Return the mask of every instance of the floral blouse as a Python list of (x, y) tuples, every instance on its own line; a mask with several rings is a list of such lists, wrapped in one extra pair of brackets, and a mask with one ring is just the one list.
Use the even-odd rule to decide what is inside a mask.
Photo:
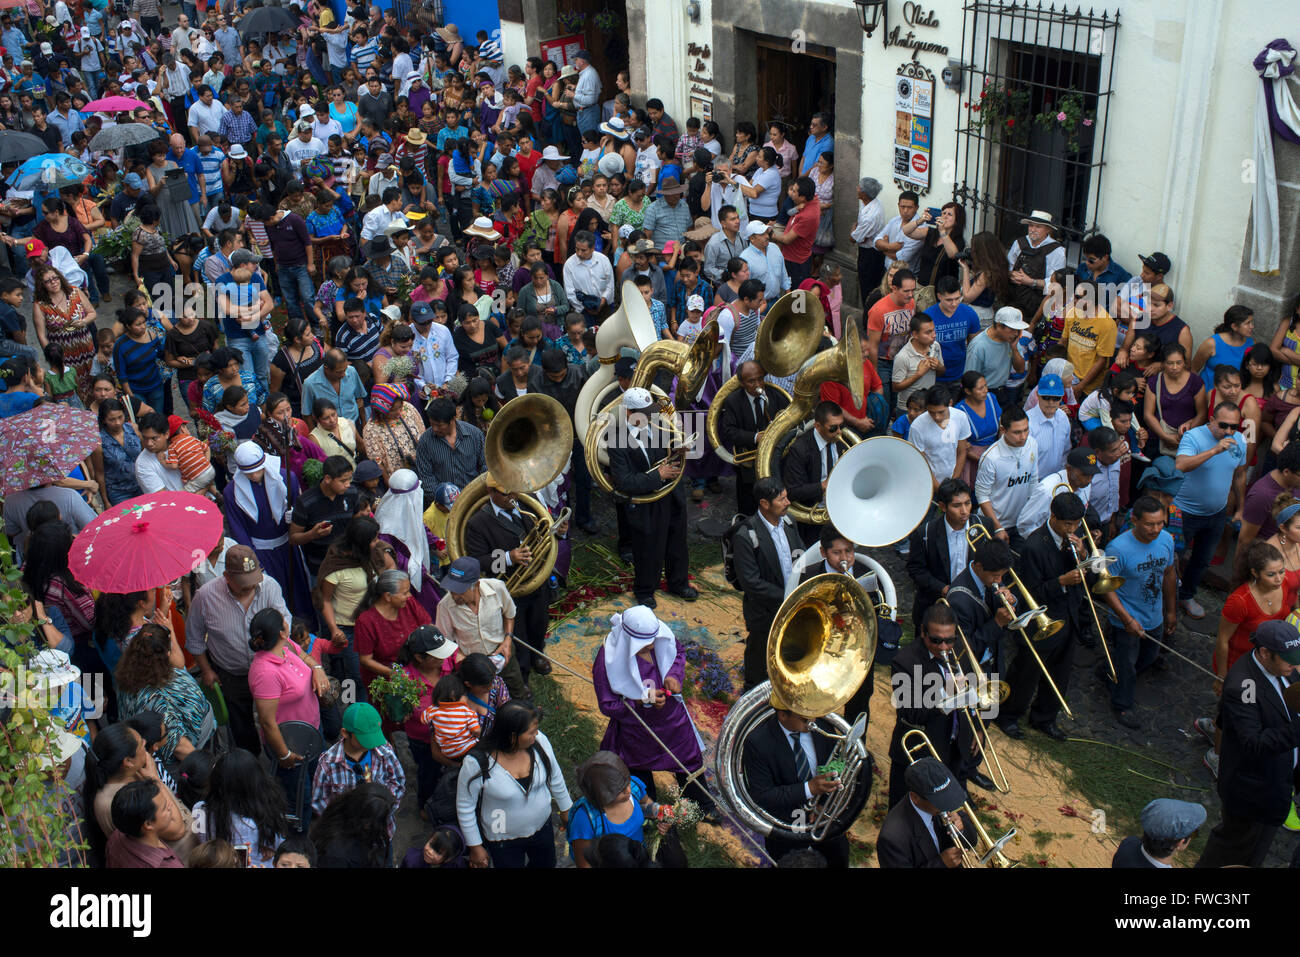
[(368, 456), (379, 464), (385, 475), (402, 468), (414, 470), (416, 459), (416, 445), (425, 427), (415, 406), (410, 402), (404, 402), (399, 421), (393, 424), (381, 422), (374, 418), (366, 423), (362, 435)]

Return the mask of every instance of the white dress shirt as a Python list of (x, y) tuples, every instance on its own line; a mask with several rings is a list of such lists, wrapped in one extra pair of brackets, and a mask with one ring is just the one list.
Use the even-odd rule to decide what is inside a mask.
[(878, 199), (874, 199), (867, 203), (863, 203), (859, 200), (860, 205), (856, 224), (851, 233), (853, 240), (864, 248), (873, 248), (875, 239), (879, 236), (884, 226), (883, 213)]
[(968, 566), (968, 552), (969, 544), (966, 531), (971, 527), (969, 521), (964, 527), (954, 529), (945, 518), (943, 525), (947, 540), (949, 552), (949, 582), (953, 582)]
[(924, 240), (924, 233), (920, 233), (917, 238), (910, 238), (903, 234), (901, 216), (894, 216), (875, 237), (875, 240), (883, 239), (891, 243), (901, 242), (903, 244), (896, 257), (885, 256), (886, 270), (896, 260), (900, 260), (906, 263), (912, 269), (915, 257)]
[(760, 510), (757, 514), (766, 527), (776, 549), (781, 566), (783, 581), (789, 580), (792, 570), (792, 556), (784, 528), (784, 521), (779, 521), (774, 525), (767, 520)]
[(1093, 503), (1102, 522), (1108, 522), (1119, 508), (1120, 477), (1122, 462), (1118, 460), (1107, 467), (1099, 458), (1097, 464), (1101, 471), (1092, 480), (1089, 490), (1089, 500)]
[(380, 205), (366, 214), (363, 220), (361, 234), (362, 240), (369, 240), (378, 235), (382, 235), (387, 227), (391, 224), (399, 221), (404, 225), (410, 225), (401, 211), (393, 212), (388, 209), (387, 205)]
[(603, 297), (607, 303), (614, 301), (614, 279), (612, 267), (608, 258), (594, 252), (585, 260), (575, 253), (565, 261), (563, 272), (564, 287), (567, 297), (576, 309), (582, 310), (582, 302), (577, 294), (582, 293)]
[[(781, 725), (781, 731), (787, 746), (791, 749), (793, 755), (794, 741), (796, 739), (808, 762), (808, 766), (815, 777), (819, 766), (816, 756), (815, 748), (813, 744), (812, 733), (807, 731), (800, 733), (792, 732)], [(806, 780), (803, 784), (805, 799), (810, 801), (812, 797), (809, 782)]]
[(751, 278), (756, 279), (764, 284), (765, 299), (770, 305), (792, 286), (779, 245), (770, 241), (765, 250), (760, 250), (751, 243), (740, 253), (740, 257), (749, 265)]
[(939, 841), (936, 829), (936, 823), (935, 816), (928, 812), (922, 809), (913, 801), (909, 795), (909, 803), (914, 811), (924, 823), (926, 831), (934, 842), (936, 850), (940, 849)]
[(1039, 451), (1039, 477), (1062, 470), (1071, 447), (1070, 441), (1071, 425), (1067, 414), (1059, 408), (1051, 420), (1045, 417), (1040, 406), (1036, 405), (1026, 410), (1029, 422), (1030, 433), (1037, 443)]
[[(1036, 484), (1027, 503), (1016, 520), (1016, 528), (1022, 537), (1026, 537), (1044, 524), (1049, 518), (1054, 486), (1068, 482), (1067, 472), (1064, 468), (1059, 471), (1047, 474)], [(1091, 496), (1091, 485), (1073, 491), (1087, 507)]]

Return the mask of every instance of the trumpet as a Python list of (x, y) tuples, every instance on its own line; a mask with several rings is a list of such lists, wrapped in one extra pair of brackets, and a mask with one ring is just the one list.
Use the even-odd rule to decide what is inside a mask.
[(667, 456), (659, 462), (644, 470), (644, 474), (649, 474), (658, 470), (663, 464), (668, 463), (679, 469), (684, 468), (686, 456), (690, 449), (698, 439), (698, 433), (693, 433), (683, 439), (683, 443), (678, 446), (670, 446)]
[(1081, 524), (1089, 550), (1089, 556), (1081, 561), (1081, 567), (1085, 570), (1093, 573), (1098, 577), (1089, 590), (1098, 595), (1105, 595), (1124, 585), (1124, 577), (1110, 574), (1108, 567), (1119, 559), (1107, 555), (1097, 546), (1085, 519)]
[[(977, 659), (961, 627), (957, 625), (957, 633), (962, 643), (963, 650), (970, 662), (976, 685), (975, 689), (969, 688), (969, 683), (957, 660), (957, 656), (950, 652), (945, 652), (943, 660), (959, 695), (967, 700), (962, 707), (982, 756), (986, 759), (992, 780), (1000, 793), (1010, 793), (1011, 787), (991, 740), (981, 713), (1006, 700), (1010, 692), (1009, 685), (1005, 681), (991, 682), (980, 667)], [(968, 693), (971, 689), (975, 695), (975, 704), (970, 703)], [(936, 602), (950, 606), (946, 598), (940, 597)]]
[[(1094, 560), (1099, 557), (1103, 560), (1100, 564), (1100, 575), (1105, 577), (1097, 583), (1105, 582), (1108, 586), (1106, 590), (1113, 590), (1123, 584), (1123, 577), (1109, 575), (1106, 568), (1110, 561), (1109, 556), (1098, 555), (1094, 545), (1094, 552), (1086, 557), (1082, 555), (1072, 539), (1069, 545), (1081, 575), (1097, 568), (1099, 564)], [(1112, 658), (1092, 595), (1094, 589), (1089, 587), (1084, 577), (1084, 594), (1094, 621), (1099, 641), (1104, 652), (1112, 681), (1117, 681), (1117, 675)], [(1066, 483), (1058, 483), (1052, 490), (1052, 499), (1061, 488), (1074, 492), (1073, 488)], [(1088, 534), (1086, 517), (1080, 524)], [(1116, 581), (1119, 583), (1112, 586), (1108, 583)], [(1091, 543), (1090, 533), (1087, 537)], [(1104, 590), (1097, 594), (1105, 594)]]
[[(1017, 829), (1013, 828), (997, 840), (992, 839), (980, 823), (968, 803), (964, 803), (960, 809), (966, 812), (975, 832), (975, 841), (969, 839), (948, 813), (940, 812), (939, 816), (957, 848), (961, 850), (962, 866), (969, 868), (992, 866), (998, 868), (1009, 868), (1017, 866), (1017, 862), (1008, 859), (1003, 852), (1005, 845), (1017, 835)], [(922, 757), (929, 756), (942, 762), (926, 734), (917, 728), (904, 733), (900, 742), (910, 765), (914, 764)]]
[[(1025, 640), (1027, 649), (1031, 653), (1066, 714), (1072, 718), (1073, 714), (1041, 657), (1034, 647), (1034, 643), (1041, 641), (1057, 633), (1064, 625), (1063, 621), (1050, 619), (1044, 606), (1038, 605), (1012, 567), (1007, 570), (1014, 585), (1027, 605), (1027, 610), (1017, 615), (1014, 598), (1005, 587), (998, 586), (997, 595), (1012, 618), (1007, 627), (1018, 631)], [(973, 549), (980, 539), (993, 537), (983, 526), (975, 525), (968, 532), (968, 541)], [(1032, 637), (1028, 630), (1031, 625), (1036, 626)]]

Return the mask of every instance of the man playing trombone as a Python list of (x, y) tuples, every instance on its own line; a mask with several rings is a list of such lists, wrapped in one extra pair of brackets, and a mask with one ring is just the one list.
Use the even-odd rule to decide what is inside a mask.
[(1029, 710), (1029, 726), (1061, 741), (1066, 735), (1055, 722), (1061, 706), (1056, 690), (1063, 696), (1068, 688), (1075, 640), (1084, 627), (1084, 590), (1088, 587), (1077, 558), (1087, 554), (1082, 542), (1075, 534), (1086, 508), (1078, 495), (1064, 490), (1051, 500), (1049, 520), (1021, 543), (1016, 569), (1027, 591), (1045, 604), (1048, 618), (1063, 621), (1064, 627), (1035, 644), (1042, 667), (1025, 642), (1018, 645), (1007, 678), (1012, 693), (1001, 705), (997, 723), (1008, 736), (1017, 739), (1025, 737), (1018, 720)]
[(975, 833), (974, 823), (965, 810), (966, 792), (944, 764), (931, 757), (923, 757), (906, 768), (904, 777), (908, 793), (891, 807), (881, 827), (877, 841), (877, 859), (881, 868), (956, 868), (963, 866), (963, 852), (958, 840), (971, 841)]
[(923, 730), (942, 762), (959, 782), (977, 777), (983, 781), (980, 786), (994, 791), (994, 783), (982, 774), (973, 774), (979, 763), (980, 742), (975, 738), (971, 722), (962, 720), (957, 713), (961, 704), (953, 678), (956, 661), (954, 650), (959, 644), (957, 619), (948, 605), (936, 604), (927, 611), (918, 638), (900, 649), (891, 664), (891, 701), (897, 712), (889, 750), (890, 767), (889, 804), (891, 808), (907, 795), (906, 773), (909, 763), (902, 739), (909, 730)]
[(1148, 639), (1148, 632), (1162, 630), (1162, 638), (1172, 633), (1176, 625), (1177, 568), (1172, 537), (1164, 529), (1167, 513), (1158, 499), (1145, 494), (1134, 504), (1131, 514), (1132, 527), (1114, 538), (1107, 546), (1107, 553), (1117, 559), (1109, 570), (1111, 575), (1125, 579), (1123, 585), (1104, 596), (1108, 605), (1117, 682), (1111, 682), (1099, 665), (1098, 676), (1110, 686), (1111, 705), (1117, 721), (1126, 728), (1139, 729), (1143, 726), (1132, 713), (1137, 675), (1151, 666), (1159, 655), (1160, 647)]

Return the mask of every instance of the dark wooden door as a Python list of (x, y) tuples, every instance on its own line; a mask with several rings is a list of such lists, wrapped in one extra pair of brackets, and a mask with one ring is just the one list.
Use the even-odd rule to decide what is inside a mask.
[(811, 44), (808, 49), (796, 55), (789, 48), (789, 41), (771, 41), (759, 39), (756, 50), (756, 85), (758, 112), (755, 118), (761, 139), (766, 139), (766, 126), (774, 121), (785, 122), (790, 128), (787, 137), (800, 147), (807, 135), (808, 124), (814, 112), (824, 111), (834, 115), (834, 52)]

